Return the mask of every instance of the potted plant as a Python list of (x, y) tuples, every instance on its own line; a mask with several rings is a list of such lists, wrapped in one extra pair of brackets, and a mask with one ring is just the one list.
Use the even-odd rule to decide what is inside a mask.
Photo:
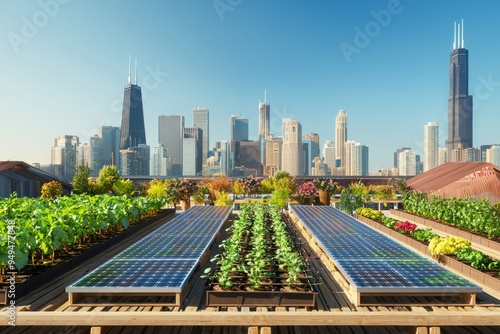
[(298, 202), (301, 204), (311, 204), (315, 197), (317, 192), (316, 188), (312, 182), (305, 182), (297, 187), (295, 192), (292, 197)]
[(332, 179), (324, 179), (322, 180), (316, 179), (312, 181), (314, 185), (317, 189), (320, 203), (326, 205), (330, 205), (330, 199), (333, 194), (337, 191), (338, 187), (338, 183), (333, 181)]

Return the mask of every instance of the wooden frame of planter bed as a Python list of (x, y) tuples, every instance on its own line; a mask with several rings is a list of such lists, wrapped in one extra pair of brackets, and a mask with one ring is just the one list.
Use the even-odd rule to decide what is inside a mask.
[(206, 303), (208, 307), (235, 307), (272, 307), (276, 306), (289, 307), (314, 307), (316, 302), (316, 297), (318, 293), (310, 285), (311, 291), (213, 291), (213, 285), (209, 285), (209, 288), (206, 292)]
[[(334, 279), (344, 290), (346, 294), (355, 307), (365, 306), (395, 306), (399, 305), (412, 306), (474, 306), (476, 303), (476, 292), (421, 292), (417, 293), (396, 291), (392, 292), (375, 292), (359, 291), (347, 280), (331, 258), (318, 243), (314, 237), (307, 230), (303, 225), (298, 217), (291, 212), (289, 214), (290, 219), (295, 225), (304, 238), (326, 267), (331, 273)], [(397, 301), (390, 297), (433, 297), (434, 301), (430, 302), (425, 299), (409, 302), (404, 299)], [(389, 297), (387, 302), (370, 302), (370, 297), (374, 296), (381, 297)], [(457, 297), (460, 302), (455, 302)]]

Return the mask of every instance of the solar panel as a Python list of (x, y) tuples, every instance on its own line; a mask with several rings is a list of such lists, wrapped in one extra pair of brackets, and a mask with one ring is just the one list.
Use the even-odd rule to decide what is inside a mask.
[(217, 234), (232, 211), (231, 207), (205, 206), (194, 206), (145, 236), (111, 259), (95, 269), (66, 288), (67, 293), (101, 293), (124, 292), (128, 293), (143, 292), (180, 292), (203, 256), (213, 242)]
[(348, 215), (330, 206), (314, 206), (292, 205), (291, 209), (302, 222), (304, 226), (315, 239), (322, 249), (327, 253), (343, 275), (358, 292), (426, 292), (480, 292), (481, 288), (476, 285), (444, 268), (433, 261), (424, 257)]

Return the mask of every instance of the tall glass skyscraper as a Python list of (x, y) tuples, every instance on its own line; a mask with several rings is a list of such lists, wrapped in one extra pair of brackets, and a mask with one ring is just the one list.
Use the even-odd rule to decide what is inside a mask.
[(448, 139), (445, 144), (448, 150), (448, 157), (451, 158), (452, 151), (460, 148), (464, 149), (473, 147), (473, 100), (472, 96), (468, 94), (468, 50), (464, 48), (463, 19), (462, 24), (458, 23), (458, 29), (455, 22), (453, 49), (450, 55), (450, 70), (449, 87), (448, 110)]
[(184, 127), (184, 117), (179, 115), (171, 115), (167, 116), (161, 115), (158, 119), (158, 142), (166, 148), (171, 162), (171, 168), (169, 176), (174, 176), (178, 177), (182, 176), (183, 170), (183, 140), (184, 135), (183, 131)]
[(135, 69), (135, 83), (131, 84), (130, 67), (130, 62), (129, 67), (128, 83), (125, 87), (122, 114), (122, 121), (120, 135), (120, 150), (124, 150), (133, 147), (146, 144), (146, 140), (143, 109), (141, 87), (137, 85), (137, 62), (136, 60)]
[(249, 139), (248, 132), (248, 118), (245, 118), (240, 115), (231, 115), (230, 120), (230, 139), (231, 141), (236, 140), (247, 140)]

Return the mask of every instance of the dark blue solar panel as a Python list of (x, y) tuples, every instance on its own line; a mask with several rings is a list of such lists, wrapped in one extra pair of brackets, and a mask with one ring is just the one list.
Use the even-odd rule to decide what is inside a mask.
[(128, 292), (147, 291), (152, 288), (161, 288), (166, 292), (179, 292), (204, 254), (213, 242), (218, 232), (232, 211), (231, 207), (201, 206), (195, 206), (177, 216), (172, 220), (145, 236), (129, 247), (67, 288), (67, 292), (109, 292), (114, 289), (119, 289), (123, 292), (126, 287)]
[(394, 292), (410, 292), (409, 290), (417, 289), (421, 292), (433, 292), (453, 289), (457, 292), (477, 292), (482, 291), (479, 287), (415, 252), (348, 215), (330, 206), (306, 206), (292, 205), (291, 209), (302, 222), (304, 226), (315, 238), (318, 243), (331, 258), (338, 268), (350, 282), (360, 292), (385, 292), (384, 288)]

